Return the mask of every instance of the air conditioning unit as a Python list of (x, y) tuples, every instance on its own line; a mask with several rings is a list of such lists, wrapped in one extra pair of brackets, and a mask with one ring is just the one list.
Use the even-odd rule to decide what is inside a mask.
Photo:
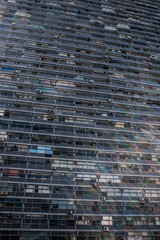
[(42, 100), (42, 97), (38, 95), (36, 98), (36, 100)]
[(39, 95), (41, 95), (43, 92), (44, 91), (38, 90), (35, 92)]
[(58, 169), (54, 166), (53, 165), (52, 170), (55, 170)]
[(106, 200), (106, 197), (102, 196), (101, 195), (101, 200), (104, 201)]
[(17, 85), (18, 90), (19, 89), (23, 89), (23, 86), (21, 85)]
[(146, 203), (147, 202), (150, 202), (151, 199), (149, 198), (145, 198)]
[(16, 104), (18, 103), (14, 104), (15, 109), (16, 108), (20, 108), (20, 104)]
[(97, 183), (92, 183), (92, 186), (95, 187), (97, 186)]
[(8, 44), (6, 45), (6, 49), (8, 49), (12, 48), (12, 45)]
[(52, 85), (50, 86), (55, 86), (57, 84), (54, 82), (49, 83)]
[(73, 168), (70, 168), (67, 170), (72, 171), (73, 171)]
[(118, 163), (117, 163), (113, 164), (114, 169), (115, 168), (118, 168), (119, 164), (118, 166)]
[(108, 183), (113, 183), (112, 180), (108, 180)]
[(8, 116), (9, 117), (11, 115), (10, 110), (5, 110), (4, 112), (4, 116)]
[(12, 146), (11, 145), (10, 151), (18, 151), (18, 146), (16, 145)]
[(142, 202), (146, 200), (145, 199), (144, 197), (138, 197), (138, 200)]
[(94, 80), (89, 80), (88, 83), (92, 84), (93, 82), (94, 84)]
[(54, 111), (52, 110), (48, 110), (48, 120), (53, 120), (54, 116)]
[(8, 192), (0, 192), (0, 195), (3, 196), (7, 196), (8, 194)]
[(48, 110), (48, 115), (54, 115), (54, 111), (52, 110)]
[(103, 231), (108, 232), (109, 230), (109, 228), (105, 226), (103, 226)]
[(73, 211), (71, 210), (69, 210), (68, 213), (68, 215), (73, 215)]

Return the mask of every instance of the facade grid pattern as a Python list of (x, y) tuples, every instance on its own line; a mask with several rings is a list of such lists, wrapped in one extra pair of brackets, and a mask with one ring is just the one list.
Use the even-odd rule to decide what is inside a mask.
[(160, 97), (160, 1), (155, 0), (0, 0), (0, 162), (0, 240), (160, 240)]

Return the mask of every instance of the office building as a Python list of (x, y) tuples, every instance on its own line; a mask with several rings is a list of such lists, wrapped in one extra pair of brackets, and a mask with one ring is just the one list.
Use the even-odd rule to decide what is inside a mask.
[(0, 149), (0, 240), (160, 240), (160, 79), (160, 1), (155, 0), (1, 0), (0, 15)]

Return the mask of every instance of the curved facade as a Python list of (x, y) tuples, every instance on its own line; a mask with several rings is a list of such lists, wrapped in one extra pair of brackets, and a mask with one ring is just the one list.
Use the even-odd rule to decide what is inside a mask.
[(160, 105), (160, 2), (156, 0), (94, 0), (90, 1), (84, 0), (1, 0), (0, 15), (0, 104), (0, 162), (1, 168), (0, 181), (0, 240), (160, 240)]

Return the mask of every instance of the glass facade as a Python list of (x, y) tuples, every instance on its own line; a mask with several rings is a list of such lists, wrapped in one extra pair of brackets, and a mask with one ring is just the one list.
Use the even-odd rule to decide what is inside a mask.
[(25, 0), (0, 0), (0, 142), (0, 240), (160, 240), (160, 79), (160, 1), (156, 0)]

